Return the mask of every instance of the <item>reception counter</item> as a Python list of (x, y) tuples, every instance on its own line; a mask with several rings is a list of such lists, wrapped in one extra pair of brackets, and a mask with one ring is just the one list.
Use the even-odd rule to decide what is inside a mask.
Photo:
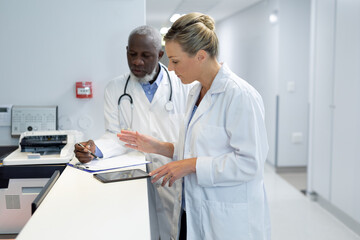
[[(147, 179), (142, 179), (109, 183), (102, 183), (93, 177), (92, 173), (84, 171), (67, 166), (44, 200), (38, 208), (17, 237), (18, 240), (47, 240), (82, 239), (86, 240), (95, 239), (122, 239), (143, 240), (150, 239), (150, 229), (147, 184)], [(122, 169), (139, 168), (145, 170), (146, 164)]]

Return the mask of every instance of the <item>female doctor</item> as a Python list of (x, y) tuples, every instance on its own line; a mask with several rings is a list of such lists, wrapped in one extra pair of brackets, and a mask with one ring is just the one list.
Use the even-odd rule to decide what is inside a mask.
[(127, 147), (146, 152), (155, 153), (170, 157), (178, 156), (176, 160), (150, 172), (153, 183), (161, 179), (163, 187), (167, 182), (171, 187), (176, 180), (184, 179), (183, 208), (186, 213), (187, 239), (222, 239), (251, 240), (270, 239), (270, 228), (268, 208), (263, 180), (263, 171), (268, 149), (267, 137), (264, 121), (264, 108), (262, 99), (258, 92), (245, 81), (234, 74), (226, 64), (220, 64), (216, 58), (218, 54), (218, 40), (214, 30), (214, 22), (211, 17), (198, 13), (190, 13), (178, 19), (172, 26), (164, 38), (166, 43), (165, 48), (170, 61), (169, 69), (173, 70), (183, 83), (188, 84), (199, 80), (190, 91), (184, 123), (181, 127), (178, 145), (157, 140), (152, 137), (135, 132), (125, 131), (118, 135), (119, 139), (127, 143)]

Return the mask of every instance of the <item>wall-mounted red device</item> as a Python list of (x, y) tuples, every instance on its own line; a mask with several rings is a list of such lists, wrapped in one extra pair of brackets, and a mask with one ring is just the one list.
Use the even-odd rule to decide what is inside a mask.
[(79, 98), (91, 98), (93, 97), (92, 82), (76, 82), (76, 97)]

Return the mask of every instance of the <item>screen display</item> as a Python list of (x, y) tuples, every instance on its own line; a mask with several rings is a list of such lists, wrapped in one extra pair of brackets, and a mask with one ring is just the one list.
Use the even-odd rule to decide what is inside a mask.
[(113, 172), (104, 173), (94, 174), (94, 177), (103, 182), (108, 182), (121, 181), (135, 179), (150, 177), (146, 172), (140, 169), (133, 169), (131, 170), (125, 170)]

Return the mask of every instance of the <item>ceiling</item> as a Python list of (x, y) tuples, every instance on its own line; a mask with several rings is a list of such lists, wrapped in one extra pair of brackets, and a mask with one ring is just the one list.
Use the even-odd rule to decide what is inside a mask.
[(159, 30), (163, 27), (170, 27), (172, 23), (169, 20), (171, 16), (175, 13), (182, 14), (193, 12), (200, 12), (209, 15), (214, 18), (216, 22), (221, 20), (252, 5), (259, 2), (264, 0), (146, 0), (146, 18), (147, 24), (155, 27), (159, 29)]

